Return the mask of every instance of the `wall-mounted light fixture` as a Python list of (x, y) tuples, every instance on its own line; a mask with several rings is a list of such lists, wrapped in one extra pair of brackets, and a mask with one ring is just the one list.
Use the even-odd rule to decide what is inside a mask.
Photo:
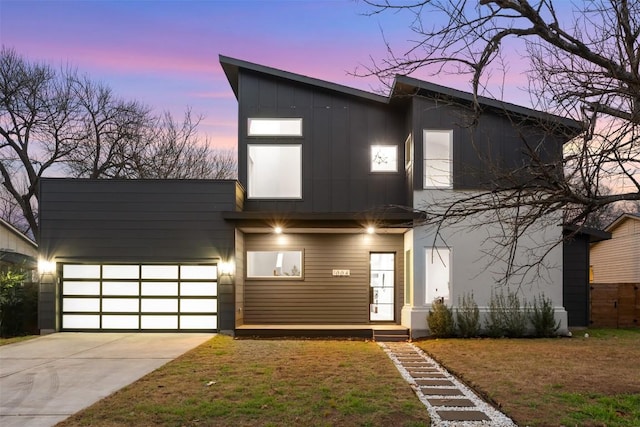
[(47, 274), (51, 274), (55, 273), (56, 269), (56, 262), (52, 261), (45, 260), (44, 258), (40, 258), (38, 261), (38, 271), (40, 275)]
[(227, 262), (222, 262), (218, 264), (219, 271), (221, 276), (232, 276), (234, 271), (234, 263), (231, 261), (225, 261)]

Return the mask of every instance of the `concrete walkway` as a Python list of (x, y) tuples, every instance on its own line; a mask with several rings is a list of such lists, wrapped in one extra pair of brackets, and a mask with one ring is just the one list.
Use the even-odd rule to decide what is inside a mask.
[(516, 425), (511, 419), (484, 401), (415, 345), (404, 343), (379, 343), (394, 363), (403, 377), (411, 386), (418, 397), (428, 410), (433, 426), (447, 427), (452, 426), (493, 426), (510, 427)]
[(0, 347), (0, 425), (4, 427), (15, 427), (19, 426), (38, 427), (52, 426), (71, 415), (131, 383), (211, 338), (213, 334), (143, 333), (58, 333)]

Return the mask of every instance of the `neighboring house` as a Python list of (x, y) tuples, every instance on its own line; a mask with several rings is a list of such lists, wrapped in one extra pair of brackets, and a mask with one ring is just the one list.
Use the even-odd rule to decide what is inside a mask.
[(590, 261), (593, 283), (631, 283), (640, 284), (640, 215), (624, 213), (606, 227), (605, 231), (611, 234), (611, 239), (592, 244), (590, 251)]
[[(417, 223), (412, 210), (439, 198), (491, 188), (493, 172), (482, 159), (493, 158), (508, 170), (527, 161), (523, 144), (535, 142), (540, 155), (554, 161), (562, 157), (562, 144), (580, 131), (579, 123), (480, 97), (483, 113), (473, 127), (472, 95), (399, 75), (387, 97), (223, 56), (220, 62), (238, 102), (238, 181), (160, 180), (127, 181), (62, 179), (43, 179), (40, 189), (41, 256), (56, 266), (41, 287), (48, 303), (41, 304), (41, 328), (48, 330), (216, 330), (239, 334), (324, 330), (332, 334), (370, 334), (378, 325), (404, 327), (415, 337), (428, 334), (426, 316), (434, 298), (444, 298), (451, 306), (470, 291), (485, 313), (492, 290), (503, 275), (506, 262), (485, 256), (492, 251), (489, 237), (500, 229), (466, 224), (441, 231), (447, 244), (435, 239), (433, 230)], [(562, 292), (562, 247), (550, 248), (548, 271), (533, 285), (512, 288), (528, 301), (542, 292), (551, 299), (564, 331), (568, 322)], [(561, 231), (559, 216), (524, 239), (515, 261), (524, 262), (530, 251), (548, 250)], [(559, 123), (557, 134), (545, 134), (542, 124)]]
[(38, 247), (36, 243), (9, 223), (0, 218), (0, 267), (5, 266), (14, 266), (23, 267), (29, 269), (35, 269), (38, 252)]

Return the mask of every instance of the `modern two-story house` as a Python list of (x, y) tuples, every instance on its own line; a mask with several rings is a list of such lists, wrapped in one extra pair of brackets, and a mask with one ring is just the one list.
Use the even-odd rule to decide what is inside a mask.
[[(425, 317), (435, 297), (456, 305), (459, 296), (472, 291), (481, 309), (486, 307), (506, 260), (488, 259), (492, 237), (500, 227), (462, 223), (437, 235), (415, 215), (422, 205), (497, 185), (493, 168), (487, 168), (487, 159), (497, 159), (498, 169), (516, 168), (528, 160), (524, 146), (536, 145), (540, 155), (553, 160), (562, 157), (562, 144), (581, 130), (577, 122), (481, 97), (482, 115), (474, 115), (471, 94), (399, 75), (388, 97), (232, 58), (220, 56), (220, 62), (238, 102), (238, 181), (176, 180), (113, 181), (107, 180), (44, 179), (40, 188), (41, 256), (44, 262), (40, 320), (42, 330), (132, 330), (227, 331), (238, 335), (322, 331), (332, 335), (371, 335), (374, 329), (408, 330), (413, 338), (429, 334)], [(542, 281), (516, 288), (524, 299), (543, 293), (554, 302), (557, 318), (566, 329), (566, 314), (562, 299), (562, 248), (552, 244), (561, 232), (559, 217), (523, 239), (517, 258), (536, 250), (550, 250), (551, 266)]]

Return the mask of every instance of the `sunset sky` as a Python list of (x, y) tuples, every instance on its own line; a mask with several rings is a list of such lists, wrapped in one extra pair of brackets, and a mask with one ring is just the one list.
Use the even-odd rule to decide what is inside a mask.
[[(189, 105), (195, 113), (205, 115), (200, 131), (217, 147), (235, 148), (237, 104), (217, 59), (220, 54), (366, 90), (379, 90), (381, 86), (378, 80), (349, 76), (360, 64), (371, 64), (371, 58), (380, 59), (386, 55), (385, 39), (400, 51), (414, 36), (408, 28), (412, 18), (406, 13), (389, 13), (366, 16), (372, 9), (361, 1), (343, 0), (243, 0), (231, 1), (209, 0), (119, 0), (39, 0), (0, 0), (0, 43), (31, 60), (45, 61), (56, 66), (72, 65), (82, 72), (109, 85), (121, 97), (142, 101), (159, 111), (168, 110), (179, 116)], [(466, 90), (470, 88), (467, 79), (448, 75), (435, 80), (416, 73), (415, 77)], [(523, 84), (517, 72), (509, 83), (511, 90)], [(510, 101), (526, 105), (518, 99), (512, 96)]]

